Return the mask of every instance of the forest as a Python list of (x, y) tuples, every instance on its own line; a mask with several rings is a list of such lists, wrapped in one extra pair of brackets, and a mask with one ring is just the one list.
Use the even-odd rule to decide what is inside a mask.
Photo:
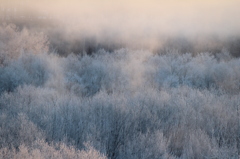
[(174, 0), (120, 0), (113, 1), (107, 0), (43, 0), (39, 1), (27, 0), (0, 0), (0, 159), (240, 159), (240, 20), (239, 0), (216, 0), (200, 1), (184, 0), (180, 1)]
[(232, 54), (227, 49), (223, 49), (218, 52), (183, 53), (176, 49), (166, 49), (157, 53), (145, 50), (139, 50), (123, 48), (110, 51), (103, 48), (92, 52), (70, 53), (63, 56), (51, 48), (51, 40), (43, 33), (19, 27), (13, 24), (4, 24), (0, 28), (0, 158), (8, 159), (12, 158), (55, 159), (65, 158), (101, 159), (105, 158), (118, 159), (162, 159), (215, 158), (224, 159), (228, 158), (237, 159), (240, 154), (240, 116), (239, 112), (240, 102), (240, 60), (238, 56)]

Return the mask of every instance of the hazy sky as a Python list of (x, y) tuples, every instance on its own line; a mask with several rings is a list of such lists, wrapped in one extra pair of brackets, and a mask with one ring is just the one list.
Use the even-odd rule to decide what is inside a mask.
[(143, 36), (142, 41), (154, 41), (160, 35), (172, 36), (179, 35), (187, 36), (194, 35), (194, 36), (215, 34), (219, 36), (225, 36), (240, 35), (240, 0), (40, 0), (0, 0), (0, 6), (2, 9), (11, 6), (24, 10), (28, 10), (52, 17), (60, 22), (65, 26), (65, 31), (71, 33), (82, 32), (96, 36), (101, 38), (103, 34), (108, 36), (117, 37), (121, 39), (139, 39)]
[(226, 33), (239, 32), (240, 24), (239, 17), (240, 19), (240, 0), (164, 0), (90, 0), (40, 0), (42, 1), (34, 0), (0, 0), (2, 6), (9, 4), (19, 7), (26, 7), (35, 11), (43, 12), (45, 14), (51, 15), (66, 22), (67, 20), (84, 25), (94, 27), (93, 24), (97, 27), (108, 27), (114, 30), (122, 30), (120, 31), (129, 30), (136, 30), (137, 27), (139, 30), (151, 30), (152, 33), (168, 31), (168, 32), (187, 33), (207, 32)]

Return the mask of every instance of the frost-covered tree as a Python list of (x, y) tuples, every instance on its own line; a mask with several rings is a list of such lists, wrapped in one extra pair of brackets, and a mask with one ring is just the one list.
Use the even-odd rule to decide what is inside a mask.
[(16, 42), (13, 37), (18, 34), (27, 39), (33, 35), (30, 31), (26, 33), (9, 26), (4, 28), (11, 31), (8, 35), (3, 32), (4, 36), (0, 38), (1, 45), (2, 61), (0, 68), (0, 158), (109, 158), (113, 159), (162, 158), (182, 159), (189, 158), (239, 158), (239, 134), (240, 72), (240, 59), (229, 56), (223, 52), (218, 55), (208, 53), (190, 54), (192, 53), (181, 54), (171, 51), (164, 54), (154, 54), (150, 52), (124, 49), (108, 52), (104, 50), (100, 50), (91, 55), (76, 55), (72, 54), (66, 57), (62, 57), (51, 53), (44, 53), (44, 47), (40, 47), (39, 54), (30, 49), (34, 45), (29, 43), (29, 49), (13, 51), (14, 56), (11, 55), (11, 42)]
[(46, 36), (42, 33), (36, 32), (32, 32), (28, 30), (25, 28), (21, 30), (20, 30), (13, 24), (4, 24), (0, 26), (0, 65), (5, 65), (9, 60), (18, 58), (21, 55), (25, 53), (38, 54), (44, 53), (48, 52), (48, 40)]

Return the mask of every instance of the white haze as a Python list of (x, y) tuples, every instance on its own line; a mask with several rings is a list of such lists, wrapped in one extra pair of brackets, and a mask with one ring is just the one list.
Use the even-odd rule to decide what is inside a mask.
[(74, 39), (94, 38), (97, 43), (115, 43), (119, 45), (130, 47), (136, 49), (148, 49), (153, 50), (161, 48), (168, 38), (184, 37), (190, 40), (203, 39), (200, 43), (204, 42), (206, 37), (213, 36), (222, 39), (239, 36), (240, 32), (240, 22), (238, 21), (240, 13), (238, 6), (240, 6), (240, 1), (236, 0), (231, 0), (227, 1), (221, 0), (198, 1), (185, 0), (181, 1), (173, 0), (168, 1), (160, 0), (139, 1), (135, 0), (112, 1), (108, 0), (99, 1), (93, 0), (72, 0), (66, 1), (60, 0), (36, 1), (24, 0), (20, 1), (10, 0), (1, 0), (1, 10), (6, 10), (2, 16), (10, 12), (17, 17), (22, 16), (22, 12), (26, 12), (24, 15), (25, 18), (34, 15), (38, 18), (49, 18), (57, 24), (54, 27), (55, 32), (59, 32), (66, 41), (74, 41)]

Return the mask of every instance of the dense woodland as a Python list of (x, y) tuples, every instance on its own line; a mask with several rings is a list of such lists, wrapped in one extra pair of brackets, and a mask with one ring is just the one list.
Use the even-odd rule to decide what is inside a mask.
[(51, 38), (40, 32), (18, 27), (12, 24), (0, 26), (0, 158), (53, 159), (79, 158), (88, 159), (188, 159), (217, 159), (238, 159), (240, 154), (240, 59), (233, 54), (227, 49), (223, 49), (218, 52), (184, 52), (178, 49), (169, 49), (155, 53), (146, 50), (124, 49), (94, 49), (89, 53), (85, 51), (77, 53), (69, 53), (63, 56), (51, 47)]

